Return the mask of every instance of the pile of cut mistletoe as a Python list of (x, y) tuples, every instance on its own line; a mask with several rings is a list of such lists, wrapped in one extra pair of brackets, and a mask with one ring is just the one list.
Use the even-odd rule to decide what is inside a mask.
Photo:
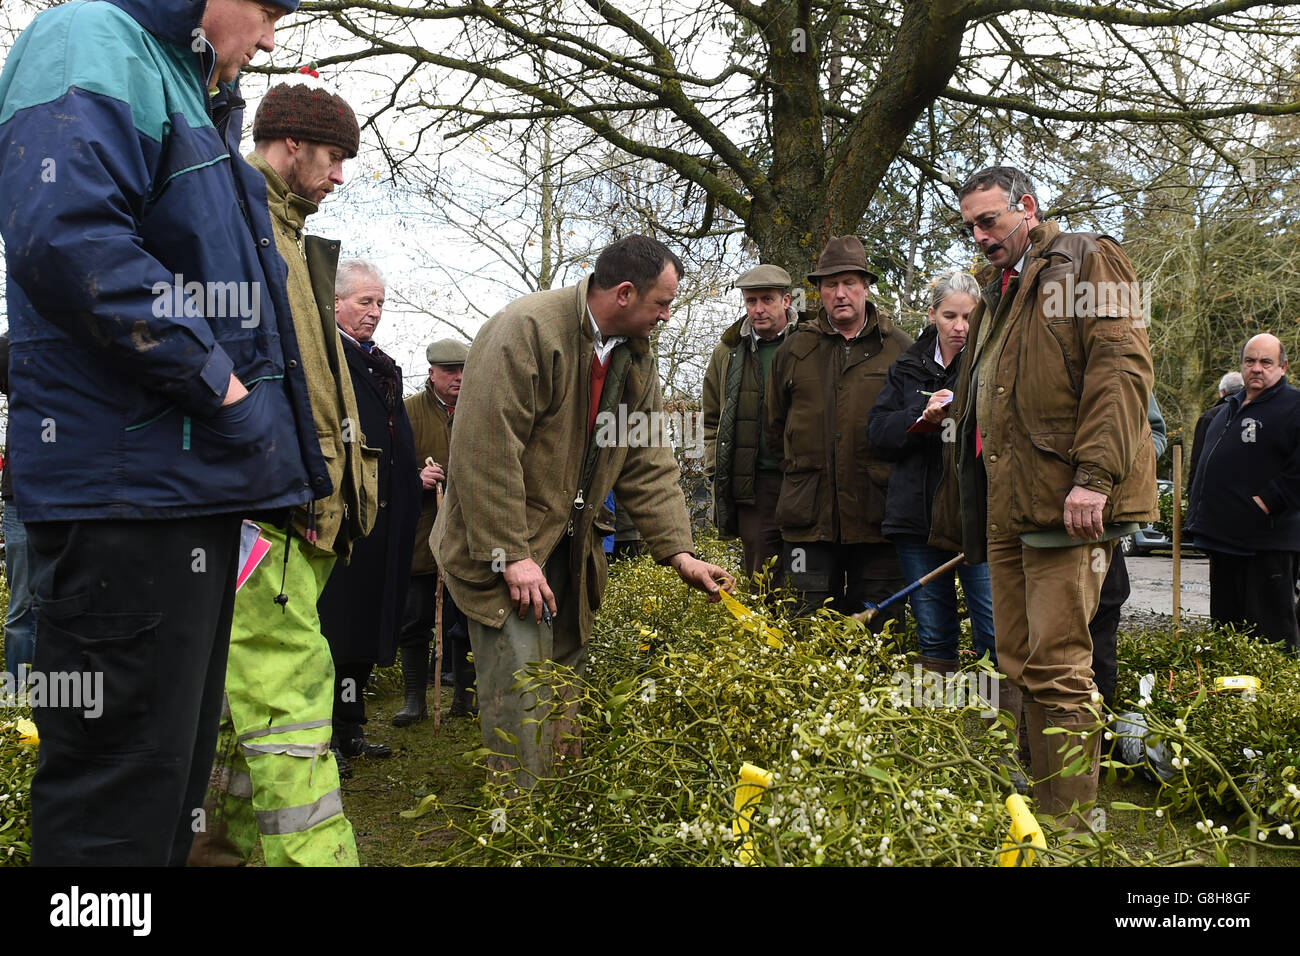
[[(454, 823), (432, 795), (407, 815), (445, 817), (434, 826), (459, 828), (465, 838), (446, 862), (506, 865), (995, 865), (1009, 835), (1014, 753), (1007, 714), (990, 719), (987, 701), (967, 690), (990, 687), (988, 664), (975, 664), (943, 699), (911, 686), (918, 673), (900, 647), (912, 642), (911, 634), (874, 636), (861, 625), (829, 610), (799, 622), (788, 619), (780, 594), (741, 594), (739, 616), (691, 591), (669, 570), (643, 559), (616, 565), (591, 644), (587, 680), (542, 664), (520, 675), (520, 688), (563, 687), (581, 699), (582, 757), (566, 761), (527, 799), (488, 779), (486, 800), (467, 825)], [(1285, 807), (1262, 808), (1245, 792), (1232, 826), (1208, 826), (1209, 813), (1174, 825), (1172, 811), (1196, 806), (1195, 800), (1164, 798), (1163, 808), (1112, 803), (1112, 813), (1155, 813), (1154, 825), (1170, 832), (1155, 851), (1128, 852), (1103, 833), (1082, 842), (1065, 843), (1050, 834), (1039, 863), (1158, 865), (1189, 860), (1225, 860), (1229, 846), (1283, 833)], [(1191, 699), (1177, 716), (1149, 707), (1149, 730), (1190, 756), (1205, 752), (1186, 732)], [(1232, 789), (1231, 775), (1223, 764), (1209, 761), (1194, 786)], [(712, 560), (727, 557), (716, 544)]]

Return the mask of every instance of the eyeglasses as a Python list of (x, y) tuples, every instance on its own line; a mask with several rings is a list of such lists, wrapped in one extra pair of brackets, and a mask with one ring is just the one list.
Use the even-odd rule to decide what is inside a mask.
[(978, 228), (986, 233), (990, 233), (999, 219), (1008, 212), (1015, 211), (1014, 205), (995, 214), (991, 213), (979, 217), (972, 223), (963, 223), (960, 227), (960, 232), (968, 238), (973, 239), (975, 229)]

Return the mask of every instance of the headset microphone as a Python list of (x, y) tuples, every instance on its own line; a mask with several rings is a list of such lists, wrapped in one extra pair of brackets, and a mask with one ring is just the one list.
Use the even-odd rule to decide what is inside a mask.
[[(1021, 222), (1006, 236), (995, 245), (1005, 248), (1005, 243), (1023, 226), (1027, 224), (1027, 218), (1022, 218)], [(1011, 208), (1022, 209), (1023, 204), (1018, 204)], [(987, 258), (987, 250), (985, 254)]]

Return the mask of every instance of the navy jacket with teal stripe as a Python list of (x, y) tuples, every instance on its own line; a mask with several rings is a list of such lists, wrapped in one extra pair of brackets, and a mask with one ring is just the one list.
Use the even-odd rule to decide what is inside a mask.
[[(286, 293), (287, 269), (275, 249), (263, 178), (239, 157), (241, 102), (234, 87), (206, 93), (214, 53), (198, 31), (204, 3), (193, 0), (74, 0), (40, 14), (17, 41), (0, 76), (0, 227), (5, 243), (11, 349), (8, 439), (18, 513), (23, 520), (148, 519), (281, 509), (327, 494), (331, 486), (313, 426)], [(251, 391), (231, 407), (221, 405), (232, 371)]]

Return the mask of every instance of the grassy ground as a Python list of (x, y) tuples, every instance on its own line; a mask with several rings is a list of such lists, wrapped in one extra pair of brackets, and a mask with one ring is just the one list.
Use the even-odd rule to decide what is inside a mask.
[[(460, 759), (461, 755), (480, 746), (478, 719), (445, 719), (436, 734), (431, 719), (401, 729), (391, 726), (391, 717), (402, 706), (402, 695), (395, 689), (368, 700), (367, 740), (389, 744), (394, 752), (393, 758), (378, 760), (352, 759), (354, 776), (343, 783), (345, 807), (356, 832), (360, 861), (364, 865), (406, 865), (436, 862), (444, 858), (459, 834), (445, 829), (428, 829), (440, 825), (441, 815), (410, 819), (401, 818), (400, 813), (414, 809), (425, 795), (434, 794), (444, 807), (475, 806), (483, 776)], [(450, 703), (450, 693), (443, 693), (443, 708)], [(469, 810), (453, 815), (467, 820)]]
[[(1138, 813), (1107, 809), (1107, 830), (1116, 843), (1132, 853), (1159, 852), (1157, 821), (1150, 812), (1145, 815), (1145, 833), (1138, 831)], [(1290, 851), (1280, 847), (1252, 848), (1235, 844), (1228, 852), (1230, 862), (1238, 866), (1300, 866), (1300, 855), (1293, 843)], [(1102, 783), (1099, 787), (1099, 805), (1108, 808), (1113, 801), (1120, 801), (1143, 805), (1154, 804), (1157, 786), (1144, 780), (1136, 780), (1126, 783), (1118, 781), (1111, 783)], [(1174, 818), (1174, 824), (1180, 839), (1185, 840), (1196, 819), (1193, 813)], [(1188, 861), (1196, 861), (1208, 866), (1217, 865), (1213, 859), (1203, 856), (1190, 856)], [(1216, 823), (1232, 823), (1226, 811), (1220, 819), (1216, 817)], [(1175, 846), (1170, 841), (1164, 848)]]

